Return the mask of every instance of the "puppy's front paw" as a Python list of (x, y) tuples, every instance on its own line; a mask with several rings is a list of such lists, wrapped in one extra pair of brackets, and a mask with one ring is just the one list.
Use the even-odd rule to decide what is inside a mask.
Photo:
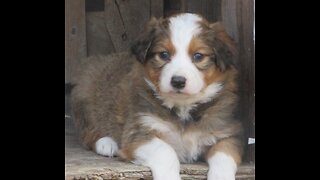
[(232, 157), (221, 152), (218, 152), (212, 157), (208, 160), (209, 165), (208, 180), (235, 180), (235, 176), (237, 168), (237, 166), (235, 162)]
[(112, 157), (116, 155), (117, 155), (118, 151), (118, 146), (117, 144), (112, 138), (108, 137), (102, 137), (104, 138), (100, 138), (95, 144), (95, 149), (96, 153), (101, 155), (106, 156)]

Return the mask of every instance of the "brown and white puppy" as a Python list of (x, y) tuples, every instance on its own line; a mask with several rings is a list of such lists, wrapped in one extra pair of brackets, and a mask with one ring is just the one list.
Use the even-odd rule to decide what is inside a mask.
[(209, 163), (208, 180), (234, 180), (237, 166), (241, 161), (243, 144), (242, 139), (242, 127), (240, 122), (234, 119), (233, 112), (237, 102), (234, 60), (236, 56), (236, 50), (233, 42), (219, 23), (211, 24), (200, 16), (186, 13), (177, 15), (164, 19), (152, 19), (148, 22), (132, 48), (132, 53), (123, 53), (115, 54), (104, 57), (90, 57), (82, 72), (75, 88), (72, 93), (73, 117), (78, 128), (81, 140), (84, 146), (93, 150), (100, 155), (109, 156), (119, 155), (123, 159), (150, 167), (154, 178), (158, 180), (176, 180), (181, 179), (179, 173), (180, 163), (190, 163), (203, 158)]

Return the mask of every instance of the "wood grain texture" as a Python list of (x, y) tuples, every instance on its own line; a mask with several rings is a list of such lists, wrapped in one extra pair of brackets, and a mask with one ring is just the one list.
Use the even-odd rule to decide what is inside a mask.
[(95, 55), (106, 55), (112, 53), (116, 51), (114, 45), (113, 47), (112, 39), (110, 36), (105, 24), (106, 19), (105, 14), (104, 12), (87, 12), (87, 16), (86, 17), (87, 21), (86, 25), (87, 29), (87, 40), (88, 56)]
[(221, 7), (221, 0), (181, 0), (181, 8), (180, 6), (181, 12), (185, 12), (196, 13), (200, 14), (204, 17), (211, 22), (214, 22), (218, 20), (221, 16), (220, 17), (221, 11), (220, 13)]
[(112, 41), (113, 47), (114, 47), (116, 52), (120, 52), (126, 50), (129, 46), (129, 42), (126, 37), (127, 31), (126, 27), (124, 25), (122, 17), (118, 6), (116, 0), (105, 0), (105, 24)]
[[(238, 68), (239, 70), (239, 92), (240, 98), (239, 107), (237, 113), (237, 117), (243, 122), (246, 129), (246, 138), (255, 138), (254, 132), (255, 114), (255, 101), (254, 97), (255, 91), (255, 75), (254, 71), (255, 63), (254, 53), (253, 30), (254, 17), (253, 8), (253, 0), (222, 0), (221, 12), (222, 17), (222, 21), (227, 31), (236, 42), (239, 50)], [(243, 159), (247, 162), (254, 162), (254, 145), (248, 145)]]
[[(255, 66), (254, 47), (253, 34), (254, 14), (253, 10), (254, 6), (253, 0), (242, 0), (237, 2), (237, 11), (239, 15), (238, 21), (239, 33), (239, 41), (240, 55), (239, 53), (240, 61), (239, 67), (240, 71), (240, 105), (240, 116), (245, 123), (248, 132), (247, 137), (255, 137), (255, 75)], [(249, 145), (247, 150), (246, 159), (248, 161), (254, 161), (255, 153), (255, 145)]]
[[(156, 15), (162, 15), (162, 10), (151, 10), (150, 8), (157, 5), (159, 0), (154, 1), (152, 6), (151, 5), (149, 0), (105, 0), (105, 23), (109, 34), (112, 41), (113, 46), (116, 52), (124, 51), (129, 49), (132, 41), (133, 41), (143, 28), (144, 24), (149, 20), (151, 11)], [(163, 8), (162, 6), (157, 8)]]
[(163, 16), (164, 8), (164, 3), (163, 1), (165, 0), (150, 0), (150, 16), (153, 16), (158, 18)]
[(221, 5), (221, 19), (225, 27), (228, 34), (238, 43), (239, 43), (239, 31), (238, 26), (242, 24), (240, 24), (238, 23), (240, 15), (237, 13), (241, 13), (237, 7), (237, 3), (241, 1), (235, 0), (222, 0)]
[(127, 41), (132, 42), (141, 31), (143, 28), (146, 22), (149, 20), (150, 16), (150, 0), (116, 0), (120, 10), (124, 26), (125, 26), (126, 31)]
[(73, 83), (73, 72), (78, 68), (80, 59), (87, 56), (86, 49), (86, 36), (85, 13), (85, 0), (66, 0), (65, 3), (65, 83)]

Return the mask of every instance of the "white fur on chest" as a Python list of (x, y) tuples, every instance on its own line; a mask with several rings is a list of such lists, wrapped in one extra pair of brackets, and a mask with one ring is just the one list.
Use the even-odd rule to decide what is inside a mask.
[(182, 98), (172, 97), (166, 97), (166, 94), (162, 97), (159, 98), (163, 100), (163, 105), (171, 109), (171, 108), (175, 107), (178, 109), (177, 114), (180, 118), (183, 121), (187, 121), (192, 119), (190, 113), (190, 111), (198, 106), (198, 104), (210, 102), (217, 94), (223, 87), (220, 83), (213, 83), (208, 86), (208, 87), (198, 94), (193, 96), (181, 97)]
[(151, 114), (141, 114), (140, 118), (142, 125), (153, 130), (159, 131), (162, 135), (162, 139), (166, 142), (175, 150), (180, 161), (184, 163), (189, 163), (197, 160), (202, 153), (205, 149), (205, 147), (214, 145), (216, 143), (216, 139), (213, 135), (209, 136), (205, 135), (199, 131), (189, 131), (187, 130), (183, 132), (175, 127), (174, 125), (169, 122), (163, 120)]
[(195, 95), (189, 95), (185, 96), (180, 94), (177, 95), (173, 94), (162, 93), (161, 95), (156, 91), (156, 87), (155, 86), (151, 81), (146, 78), (144, 78), (144, 79), (147, 84), (153, 91), (155, 95), (158, 99), (162, 100), (162, 105), (170, 109), (171, 109), (176, 106), (177, 110), (177, 114), (180, 118), (182, 121), (186, 121), (191, 120), (191, 118), (190, 111), (195, 108), (197, 107), (197, 103), (206, 103), (212, 100), (223, 87), (224, 86), (220, 83), (213, 83), (211, 84), (202, 91), (199, 93)]

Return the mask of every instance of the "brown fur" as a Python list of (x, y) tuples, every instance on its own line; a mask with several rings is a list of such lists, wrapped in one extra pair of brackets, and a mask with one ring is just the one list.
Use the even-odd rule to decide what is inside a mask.
[(240, 163), (243, 145), (241, 140), (242, 132), (241, 124), (233, 118), (233, 113), (238, 98), (236, 94), (237, 88), (235, 83), (236, 71), (232, 62), (236, 53), (234, 43), (219, 24), (211, 25), (204, 21), (205, 30), (199, 37), (195, 38), (189, 48), (189, 53), (192, 54), (199, 51), (209, 57), (197, 65), (204, 75), (207, 86), (214, 82), (222, 82), (225, 86), (213, 101), (203, 104), (199, 104), (195, 110), (200, 120), (184, 123), (169, 109), (163, 106), (161, 100), (157, 99), (150, 88), (145, 83), (143, 77), (149, 77), (157, 87), (162, 66), (166, 64), (160, 61), (156, 54), (163, 48), (174, 54), (174, 50), (167, 31), (167, 22), (164, 18), (159, 20), (153, 19), (146, 25), (143, 33), (139, 37), (132, 49), (134, 56), (129, 53), (123, 53), (111, 55), (104, 57), (93, 57), (85, 64), (76, 86), (72, 93), (72, 104), (75, 122), (80, 134), (82, 144), (89, 149), (94, 149), (94, 143), (100, 138), (107, 136), (112, 137), (121, 147), (120, 156), (127, 160), (133, 160), (135, 149), (155, 137), (160, 138), (169, 144), (173, 146), (179, 156), (183, 157), (183, 147), (176, 147), (176, 140), (164, 133), (156, 131), (144, 126), (140, 121), (143, 114), (149, 114), (158, 118), (161, 123), (168, 124), (173, 131), (181, 135), (181, 142), (187, 147), (192, 145), (194, 139), (200, 142), (207, 138), (214, 137), (218, 140), (215, 146), (203, 146), (201, 153), (210, 158), (217, 151), (222, 151), (233, 156), (237, 163)]

